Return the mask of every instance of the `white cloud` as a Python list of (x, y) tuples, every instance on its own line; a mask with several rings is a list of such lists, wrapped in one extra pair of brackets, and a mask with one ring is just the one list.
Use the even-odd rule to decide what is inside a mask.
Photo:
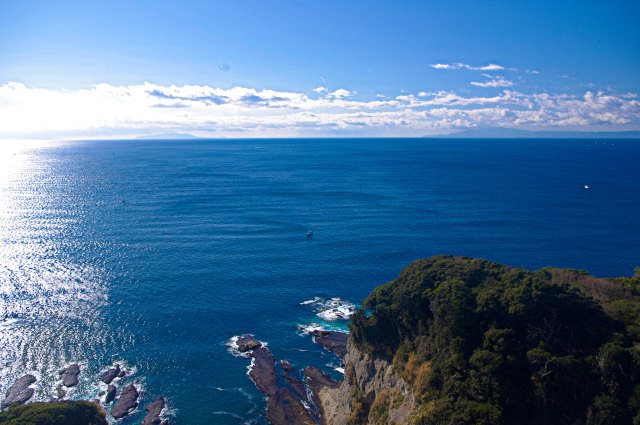
[(213, 137), (222, 136), (268, 137), (340, 134), (419, 136), (431, 131), (442, 131), (458, 127), (499, 126), (575, 126), (622, 125), (640, 127), (640, 101), (635, 93), (615, 94), (589, 90), (581, 96), (541, 93), (528, 94), (507, 90), (495, 96), (468, 97), (452, 92), (402, 94), (393, 98), (374, 97), (370, 100), (354, 100), (349, 98), (351, 91), (340, 89), (317, 99), (303, 93), (236, 87), (225, 89), (194, 85), (164, 86), (149, 83), (127, 86), (101, 84), (78, 90), (57, 90), (28, 87), (20, 83), (8, 83), (0, 86), (0, 138), (8, 139), (29, 138), (94, 138), (127, 137), (164, 132), (181, 132)]
[(329, 93), (328, 96), (336, 97), (337, 98), (341, 98), (350, 96), (353, 93), (348, 90), (344, 89), (340, 88), (342, 89), (338, 89), (333, 92)]
[(491, 71), (502, 70), (506, 69), (502, 66), (497, 64), (491, 64), (483, 66), (475, 67), (467, 64), (461, 63), (445, 64), (437, 63), (430, 66), (436, 69), (464, 69), (478, 71)]
[(483, 75), (492, 79), (488, 81), (482, 82), (470, 82), (470, 84), (479, 87), (491, 87), (495, 88), (500, 87), (509, 87), (514, 85), (514, 83), (501, 77), (492, 77), (488, 75), (484, 74)]
[(329, 92), (328, 91), (328, 89), (322, 86), (316, 88), (312, 91), (319, 93)]
[(469, 67), (469, 69), (474, 69), (486, 71), (495, 70), (504, 70), (505, 68), (499, 65), (495, 64), (489, 64), (489, 65), (477, 68)]

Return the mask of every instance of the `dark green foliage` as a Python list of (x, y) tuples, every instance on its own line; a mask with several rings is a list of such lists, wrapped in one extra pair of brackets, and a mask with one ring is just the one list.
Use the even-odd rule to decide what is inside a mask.
[(24, 405), (17, 405), (10, 406), (8, 410), (0, 413), (0, 424), (5, 425), (107, 425), (104, 412), (98, 405), (85, 401), (61, 401), (63, 402), (41, 403), (32, 403)]
[(532, 272), (483, 260), (448, 256), (437, 256), (415, 262), (404, 269), (396, 280), (375, 289), (352, 318), (351, 337), (354, 344), (374, 355), (394, 361), (395, 367), (413, 386), (420, 410), (413, 424), (625, 424), (640, 420), (640, 275), (631, 278), (597, 279), (583, 271), (546, 268)]

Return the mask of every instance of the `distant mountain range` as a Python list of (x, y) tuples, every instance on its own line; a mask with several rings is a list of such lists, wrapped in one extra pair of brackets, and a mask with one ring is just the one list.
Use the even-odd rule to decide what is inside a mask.
[(578, 131), (532, 131), (519, 129), (498, 127), (492, 127), (490, 128), (468, 129), (448, 134), (434, 135), (428, 135), (423, 137), (436, 138), (585, 138), (589, 139), (608, 138), (622, 138), (626, 139), (631, 138), (640, 138), (640, 131), (614, 131), (600, 132)]
[[(519, 129), (498, 127), (492, 127), (490, 128), (466, 129), (447, 134), (431, 135), (425, 135), (424, 138), (532, 138), (574, 138), (597, 139), (603, 138), (608, 139), (614, 138), (619, 139), (640, 139), (640, 131), (614, 131), (600, 132), (578, 131), (532, 131)], [(153, 135), (139, 136), (135, 138), (139, 140), (184, 140), (203, 139), (194, 135), (183, 133), (162, 133)]]
[(136, 137), (136, 139), (145, 140), (175, 140), (196, 139), (200, 139), (200, 137), (194, 136), (190, 134), (178, 133), (164, 133), (160, 134), (150, 135)]

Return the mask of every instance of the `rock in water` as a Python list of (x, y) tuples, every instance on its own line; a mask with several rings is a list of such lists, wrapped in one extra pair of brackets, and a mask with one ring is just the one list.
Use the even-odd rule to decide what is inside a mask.
[(238, 350), (240, 352), (244, 352), (248, 351), (253, 350), (262, 346), (260, 342), (254, 339), (253, 335), (249, 334), (244, 334), (246, 335), (239, 336), (237, 340)]
[(27, 374), (16, 380), (12, 386), (8, 389), (4, 400), (0, 404), (0, 408), (3, 409), (14, 403), (19, 403), (21, 404), (29, 400), (34, 395), (34, 389), (28, 387), (36, 381), (36, 378), (32, 375)]
[(138, 405), (137, 401), (139, 393), (134, 385), (131, 384), (124, 387), (118, 400), (111, 410), (112, 416), (117, 419), (122, 418), (126, 416)]
[(268, 408), (266, 414), (267, 421), (274, 425), (317, 425), (317, 421), (313, 419), (299, 398), (286, 388), (280, 388), (278, 397), (273, 402), (269, 404), (271, 397), (268, 401)]
[(303, 374), (307, 377), (307, 381), (311, 389), (318, 388), (326, 386), (331, 387), (337, 386), (339, 382), (334, 380), (328, 375), (321, 370), (315, 367), (306, 367)]
[(312, 419), (304, 407), (302, 401), (286, 388), (279, 388), (274, 357), (267, 348), (262, 346), (253, 350), (249, 355), (254, 358), (253, 366), (249, 375), (256, 385), (267, 397), (267, 408), (266, 417), (269, 423), (273, 425), (286, 425), (290, 424), (303, 425), (315, 425), (316, 422)]
[(284, 371), (291, 372), (293, 371), (293, 367), (292, 367), (291, 363), (286, 360), (281, 360), (281, 364)]
[(115, 385), (109, 384), (106, 395), (105, 400), (105, 404), (109, 404), (110, 403), (115, 399), (117, 388)]
[(294, 377), (288, 372), (283, 372), (282, 376), (287, 383), (297, 392), (299, 397), (302, 399), (306, 398), (306, 388), (302, 382), (298, 379)]
[(79, 364), (75, 363), (62, 370), (59, 372), (61, 376), (64, 386), (68, 387), (72, 387), (78, 385), (78, 376), (80, 372)]
[(66, 393), (66, 392), (62, 387), (62, 385), (58, 385), (56, 388), (57, 396), (58, 394), (58, 399), (61, 399), (65, 397)]
[(160, 417), (162, 411), (166, 405), (166, 399), (162, 397), (159, 397), (151, 403), (146, 406), (145, 409), (148, 413), (142, 422), (142, 425), (169, 425), (168, 419), (163, 421)]
[(348, 339), (348, 334), (343, 332), (322, 330), (314, 330), (309, 333), (314, 337), (314, 342), (321, 344), (326, 350), (335, 354), (342, 359), (346, 356), (347, 350), (346, 348)]
[(278, 392), (277, 378), (275, 366), (275, 359), (269, 350), (263, 347), (259, 347), (252, 352), (250, 356), (254, 358), (254, 363), (249, 375), (260, 391), (262, 391), (266, 396), (270, 397), (277, 394)]
[(118, 377), (121, 371), (120, 369), (120, 365), (116, 364), (115, 368), (110, 369), (101, 376), (101, 379), (104, 383), (109, 384), (117, 377)]

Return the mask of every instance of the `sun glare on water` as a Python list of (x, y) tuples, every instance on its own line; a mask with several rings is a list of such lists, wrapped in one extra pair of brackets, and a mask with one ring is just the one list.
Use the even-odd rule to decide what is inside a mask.
[[(73, 208), (55, 195), (57, 189), (56, 171), (52, 170), (42, 143), (26, 143), (18, 144), (1, 142), (0, 150), (0, 393), (4, 394), (10, 383), (25, 373), (32, 373), (39, 377), (34, 400), (48, 400), (53, 396), (58, 369), (71, 361), (85, 362), (96, 356), (95, 351), (105, 346), (107, 333), (101, 310), (107, 300), (105, 274), (91, 262), (69, 257), (61, 243), (61, 232), (67, 232), (73, 224), (60, 219), (55, 213)], [(76, 391), (83, 392), (83, 384)]]

